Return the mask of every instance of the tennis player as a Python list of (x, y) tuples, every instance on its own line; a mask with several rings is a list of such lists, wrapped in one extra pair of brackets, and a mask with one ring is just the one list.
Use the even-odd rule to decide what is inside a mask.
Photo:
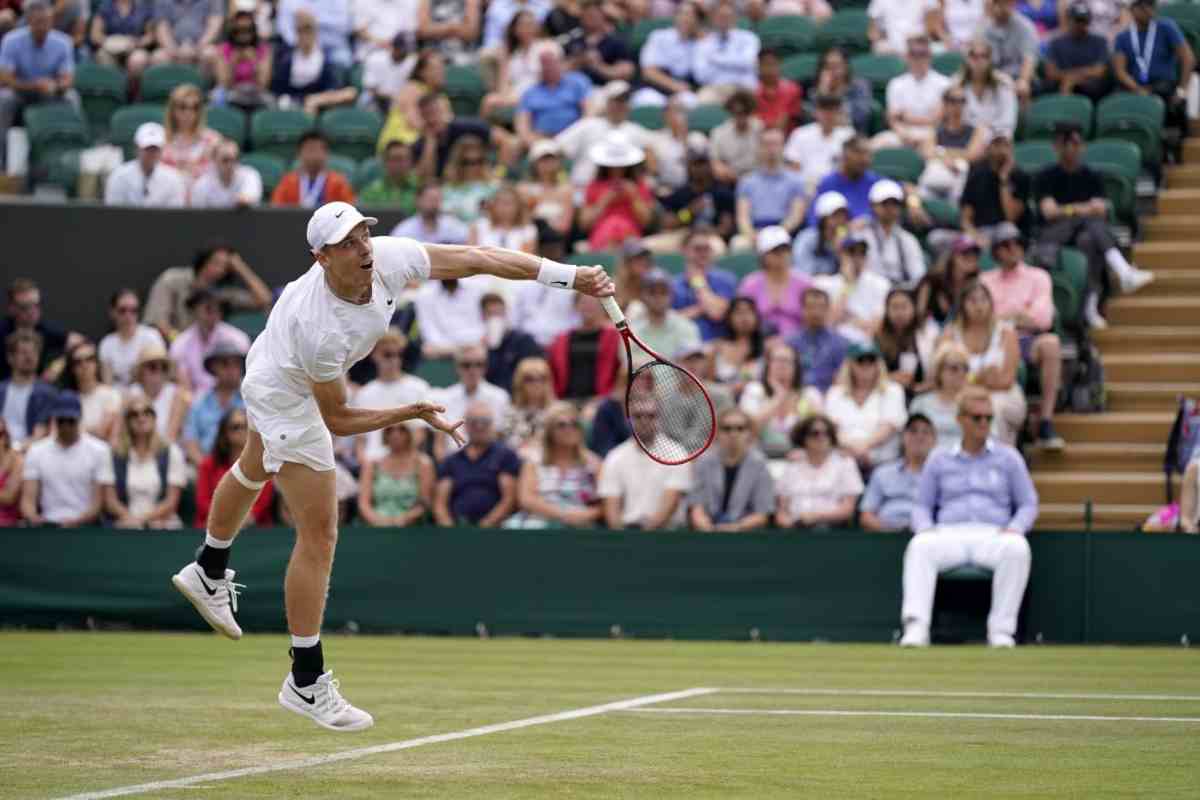
[(231, 545), (266, 480), (273, 479), (293, 514), (297, 536), (285, 577), (286, 615), (292, 643), (292, 667), (277, 697), (285, 708), (311, 718), (320, 726), (337, 731), (362, 730), (374, 724), (371, 715), (345, 701), (325, 664), (319, 635), (337, 536), (333, 435), (350, 437), (417, 419), (463, 443), (459, 422), (442, 418), (443, 406), (422, 402), (387, 410), (360, 409), (349, 406), (344, 376), (351, 366), (369, 354), (390, 323), (397, 298), (409, 281), (458, 279), (483, 274), (514, 280), (536, 280), (548, 286), (603, 297), (613, 295), (613, 283), (600, 267), (576, 267), (501, 248), (433, 245), (395, 237), (371, 237), (368, 228), (378, 222), (345, 202), (333, 202), (316, 209), (307, 225), (307, 242), (317, 262), (301, 277), (287, 286), (271, 313), (266, 327), (249, 351), (242, 391), (250, 423), (248, 439), (239, 459), (218, 484), (208, 520), (205, 541), (195, 560), (176, 573), (171, 581), (215, 630), (234, 640), (243, 634), (235, 619), (238, 585), (228, 565)]

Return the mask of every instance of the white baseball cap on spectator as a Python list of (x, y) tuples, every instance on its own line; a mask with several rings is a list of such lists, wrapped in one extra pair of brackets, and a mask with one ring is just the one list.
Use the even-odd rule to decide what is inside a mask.
[(884, 179), (875, 183), (870, 190), (869, 195), (869, 202), (873, 204), (881, 203), (890, 200), (894, 200), (898, 202), (903, 202), (904, 196), (904, 192), (901, 186), (893, 180), (888, 179)]
[(147, 122), (142, 124), (137, 128), (134, 139), (135, 144), (138, 149), (145, 149), (153, 147), (162, 148), (165, 143), (165, 130), (162, 124), (155, 122)]
[(530, 149), (529, 160), (531, 163), (537, 161), (546, 156), (561, 156), (561, 148), (555, 140), (551, 139), (540, 139), (534, 143)]
[(844, 195), (836, 191), (827, 191), (818, 196), (815, 207), (815, 214), (818, 219), (823, 219), (840, 210), (844, 210), (848, 209), (848, 203)]
[(756, 247), (758, 255), (763, 255), (781, 247), (790, 247), (792, 243), (791, 237), (782, 226), (768, 226), (758, 232), (756, 240)]
[(365, 221), (370, 227), (379, 223), (377, 218), (364, 216), (351, 204), (339, 201), (324, 204), (315, 210), (307, 226), (306, 237), (310, 248), (315, 251), (327, 246), (341, 242), (356, 227)]

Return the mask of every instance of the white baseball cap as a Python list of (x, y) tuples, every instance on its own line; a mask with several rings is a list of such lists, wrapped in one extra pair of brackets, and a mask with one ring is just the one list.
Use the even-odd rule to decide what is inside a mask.
[(791, 245), (791, 237), (782, 226), (769, 226), (759, 231), (757, 235), (756, 248), (759, 255), (763, 255), (780, 247)]
[(836, 191), (827, 191), (818, 196), (815, 207), (815, 214), (818, 219), (823, 219), (840, 210), (848, 209), (848, 204), (844, 195)]
[(873, 204), (880, 203), (890, 200), (895, 200), (899, 202), (903, 202), (904, 196), (904, 192), (901, 186), (893, 180), (887, 179), (883, 179), (876, 182), (871, 188), (869, 194), (869, 201)]
[(163, 147), (165, 143), (165, 131), (162, 124), (155, 122), (147, 122), (142, 124), (137, 128), (134, 139), (135, 144), (139, 150), (151, 147)]
[(314, 211), (307, 227), (307, 240), (311, 250), (319, 250), (325, 246), (339, 243), (356, 227), (364, 221), (371, 227), (379, 222), (377, 218), (365, 216), (349, 203), (338, 201), (325, 204)]

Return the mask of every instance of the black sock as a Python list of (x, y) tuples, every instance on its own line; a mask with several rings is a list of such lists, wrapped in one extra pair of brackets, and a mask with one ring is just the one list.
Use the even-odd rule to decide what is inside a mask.
[(313, 647), (294, 647), (290, 650), (293, 661), (292, 673), (296, 686), (301, 687), (312, 685), (324, 672), (323, 655), (321, 643), (319, 641)]
[(217, 580), (224, 579), (229, 560), (231, 548), (220, 549), (211, 547), (205, 544), (197, 551), (196, 560), (208, 578)]

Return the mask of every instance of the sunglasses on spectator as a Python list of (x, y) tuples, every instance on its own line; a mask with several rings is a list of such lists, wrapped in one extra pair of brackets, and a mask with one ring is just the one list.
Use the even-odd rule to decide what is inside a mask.
[(491, 417), (479, 416), (467, 417), (466, 421), (468, 425), (486, 426), (491, 425), (493, 421)]
[(524, 383), (530, 383), (543, 382), (547, 381), (549, 376), (544, 374), (532, 374), (523, 376), (522, 381)]
[(127, 412), (125, 416), (129, 419), (132, 419), (140, 417), (152, 417), (156, 416), (155, 411), (151, 408), (146, 408), (132, 409)]
[(247, 423), (233, 423), (226, 427), (228, 431), (238, 432), (247, 430)]
[(143, 365), (142, 369), (147, 369), (153, 371), (167, 371), (168, 367), (168, 363), (161, 361), (156, 361), (152, 362), (149, 362)]
[(97, 356), (95, 352), (87, 353), (86, 354), (76, 355), (73, 360), (73, 364), (79, 364), (97, 361)]
[(748, 431), (748, 426), (744, 425), (725, 425), (720, 427), (720, 431), (726, 433), (738, 433)]
[(969, 52), (967, 57), (971, 59), (986, 59), (990, 58), (990, 54), (986, 52), (977, 51)]
[(78, 418), (72, 417), (56, 417), (55, 420), (56, 424), (60, 426), (65, 425), (77, 425), (79, 421)]
[(139, 308), (136, 304), (132, 306), (119, 306), (116, 308), (116, 312), (123, 315), (126, 314), (131, 314), (135, 315), (139, 312)]
[(579, 421), (576, 419), (563, 419), (555, 421), (554, 426), (555, 428), (560, 429), (579, 428)]
[(854, 360), (855, 363), (861, 365), (868, 365), (876, 363), (876, 356), (868, 354), (864, 354), (856, 357)]
[(958, 372), (965, 372), (968, 368), (967, 364), (959, 362), (948, 362), (943, 365), (943, 370), (948, 370)]
[(482, 361), (459, 361), (457, 366), (464, 369), (485, 369), (486, 363)]
[(380, 353), (379, 357), (386, 360), (397, 359), (401, 359), (403, 354), (399, 351), (386, 351)]
[(27, 311), (34, 310), (40, 307), (40, 300), (38, 301), (32, 301), (18, 302), (14, 303), (16, 308), (21, 311)]
[(631, 417), (636, 420), (637, 419), (646, 420), (657, 419), (659, 415), (657, 412), (641, 412), (632, 414)]
[(985, 423), (990, 425), (994, 418), (994, 414), (964, 414), (961, 416), (977, 424)]
[(953, 95), (945, 98), (945, 102), (951, 104), (965, 104), (966, 100), (965, 96), (959, 96)]
[(820, 437), (829, 438), (831, 435), (830, 431), (824, 428), (814, 428), (809, 431), (806, 438), (818, 438)]
[(867, 245), (854, 245), (846, 248), (846, 252), (855, 257), (865, 257), (867, 253)]
[(910, 50), (908, 54), (910, 58), (918, 59), (931, 58), (931, 51), (927, 50)]
[(198, 111), (200, 108), (200, 104), (193, 102), (183, 102), (175, 104), (178, 110), (185, 110)]

